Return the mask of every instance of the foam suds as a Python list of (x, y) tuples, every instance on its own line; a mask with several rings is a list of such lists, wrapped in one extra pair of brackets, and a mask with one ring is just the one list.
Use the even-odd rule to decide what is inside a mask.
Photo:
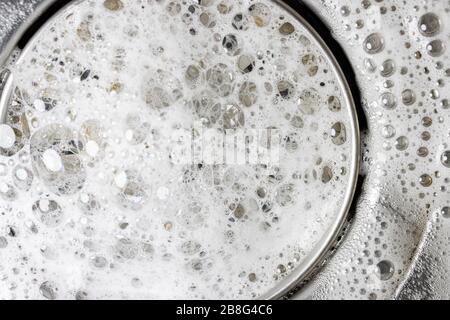
[[(77, 1), (65, 9), (40, 32), (16, 63), (11, 65), (16, 87), (8, 114), (8, 128), (1, 126), (2, 132), (16, 132), (15, 144), (7, 149), (8, 140), (0, 142), (0, 221), (9, 228), (0, 232), (0, 269), (14, 285), (14, 289), (0, 285), (0, 297), (65, 299), (154, 298), (255, 298), (267, 292), (306, 259), (334, 222), (343, 206), (353, 166), (352, 114), (339, 82), (324, 53), (304, 27), (286, 11), (271, 1), (127, 1), (123, 0), (91, 1)], [(251, 130), (264, 134), (251, 137), (237, 153), (247, 154), (253, 141), (260, 151), (279, 147), (279, 158), (243, 164), (232, 163), (229, 159), (209, 162), (198, 156), (200, 141), (213, 146), (224, 133)], [(194, 148), (181, 148), (186, 137), (194, 140)], [(180, 152), (188, 161), (175, 161)], [(216, 134), (206, 140), (204, 132)]]

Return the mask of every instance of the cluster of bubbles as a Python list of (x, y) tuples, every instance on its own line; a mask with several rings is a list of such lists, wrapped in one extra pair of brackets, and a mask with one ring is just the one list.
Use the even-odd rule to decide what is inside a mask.
[[(255, 298), (269, 291), (306, 260), (344, 208), (355, 157), (352, 110), (337, 74), (326, 54), (299, 20), (271, 0), (252, 1), (205, 0), (193, 1), (112, 0), (98, 1), (77, 1), (59, 13), (8, 67), (14, 75), (15, 87), (8, 108), (6, 123), (0, 125), (0, 271), (10, 285), (0, 288), (0, 297), (61, 299), (118, 298)], [(252, 137), (260, 148), (269, 149), (279, 145), (281, 158), (271, 163), (213, 163), (195, 160), (181, 164), (174, 162), (174, 155), (187, 133), (195, 141), (202, 138), (198, 124), (220, 135), (246, 129), (262, 130), (266, 135)], [(279, 130), (278, 136), (272, 141), (267, 134)]]
[[(350, 61), (356, 72), (356, 79), (361, 90), (362, 106), (368, 125), (364, 133), (363, 172), (366, 176), (364, 187), (356, 208), (354, 224), (345, 244), (310, 290), (315, 298), (391, 299), (401, 291), (400, 284), (413, 274), (411, 257), (422, 252), (416, 250), (426, 236), (425, 227), (427, 221), (435, 212), (439, 218), (434, 228), (438, 233), (427, 239), (439, 254), (435, 261), (442, 260), (443, 265), (441, 273), (424, 259), (428, 279), (411, 276), (415, 293), (423, 291), (428, 293), (414, 297), (445, 297), (448, 290), (448, 262), (440, 254), (448, 255), (449, 247), (432, 239), (444, 239), (449, 230), (446, 222), (448, 217), (450, 172), (449, 117), (449, 98), (450, 54), (448, 50), (450, 31), (448, 23), (450, 9), (448, 1), (431, 0), (425, 1), (366, 0), (347, 3), (336, 0), (318, 2), (310, 0), (306, 3), (314, 8), (329, 25), (337, 39), (347, 53)], [(402, 298), (413, 298), (409, 291)], [(436, 272), (435, 278), (430, 277)]]

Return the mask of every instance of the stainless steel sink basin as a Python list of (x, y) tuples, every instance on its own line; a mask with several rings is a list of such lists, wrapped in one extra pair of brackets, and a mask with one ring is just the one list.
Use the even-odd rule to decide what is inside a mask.
[[(341, 0), (278, 1), (309, 31), (332, 65), (342, 87), (352, 115), (353, 152), (351, 158), (355, 160), (349, 173), (351, 177), (344, 202), (337, 218), (306, 260), (261, 298), (320, 299), (449, 299), (450, 233), (450, 98), (449, 82), (450, 72), (450, 2), (437, 0), (400, 2), (392, 0), (341, 1)], [(30, 0), (26, 1), (0, 0), (0, 67), (19, 57), (36, 44), (30, 38), (59, 8), (54, 0)], [(1, 121), (5, 122), (6, 112), (13, 88), (13, 75), (6, 71), (0, 74), (1, 106)], [(0, 219), (0, 256), (2, 234), (7, 232), (8, 224)], [(4, 280), (14, 289), (17, 281), (6, 276)], [(0, 274), (5, 273), (9, 266), (0, 261)], [(23, 298), (23, 294), (12, 289), (9, 295)], [(8, 296), (0, 290), (0, 298)]]

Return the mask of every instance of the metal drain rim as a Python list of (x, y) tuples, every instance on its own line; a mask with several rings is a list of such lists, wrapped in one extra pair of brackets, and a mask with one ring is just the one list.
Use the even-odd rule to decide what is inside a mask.
[(345, 97), (345, 101), (350, 110), (351, 131), (353, 139), (352, 142), (351, 161), (352, 163), (349, 174), (349, 180), (342, 207), (335, 220), (328, 231), (312, 252), (308, 254), (307, 258), (286, 277), (278, 283), (275, 287), (265, 294), (259, 297), (261, 299), (278, 299), (282, 298), (291, 291), (295, 289), (301, 284), (309, 279), (327, 258), (332, 248), (338, 243), (338, 239), (346, 224), (355, 193), (360, 169), (360, 133), (356, 107), (350, 87), (342, 70), (338, 62), (328, 46), (319, 34), (305, 18), (298, 12), (282, 0), (272, 0), (299, 21), (302, 25), (311, 35), (315, 44), (323, 50), (325, 56), (338, 80), (340, 86)]
[[(331, 224), (329, 229), (316, 246), (307, 256), (291, 273), (276, 284), (276, 286), (257, 298), (262, 300), (269, 299), (279, 299), (284, 297), (290, 292), (309, 279), (327, 258), (332, 248), (338, 243), (338, 239), (344, 229), (356, 189), (360, 166), (360, 135), (359, 126), (355, 102), (348, 82), (338, 62), (328, 46), (319, 34), (305, 18), (298, 12), (282, 0), (271, 0), (299, 21), (312, 38), (311, 40), (322, 50), (333, 72), (336, 76), (340, 87), (345, 98), (345, 103), (349, 109), (350, 122), (351, 126), (350, 130), (352, 138), (351, 155), (351, 165), (348, 173), (349, 179), (342, 206), (336, 217), (335, 221)], [(58, 0), (43, 0), (42, 2), (27, 20), (26, 19), (4, 47), (5, 49), (0, 54), (0, 67), (3, 67), (8, 58), (16, 47), (19, 41), (34, 22), (53, 4)], [(16, 63), (20, 63), (22, 57), (31, 49), (32, 45), (45, 27), (62, 11), (67, 7), (75, 4), (84, 0), (73, 0), (63, 6), (37, 30), (20, 53)], [(5, 101), (5, 97), (9, 96), (8, 90), (4, 91), (0, 89), (0, 102)], [(12, 77), (10, 76), (7, 80), (9, 84)]]

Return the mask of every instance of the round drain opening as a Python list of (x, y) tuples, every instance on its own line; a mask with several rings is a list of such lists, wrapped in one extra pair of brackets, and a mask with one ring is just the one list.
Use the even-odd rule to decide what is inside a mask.
[[(7, 134), (0, 144), (0, 207), (11, 212), (9, 223), (16, 242), (26, 249), (35, 270), (46, 270), (29, 276), (38, 279), (38, 286), (24, 284), (16, 293), (48, 298), (72, 298), (81, 296), (91, 298), (210, 298), (231, 299), (280, 297), (311, 272), (331, 246), (344, 222), (353, 196), (358, 170), (359, 141), (356, 114), (348, 86), (333, 56), (309, 25), (296, 13), (281, 3), (270, 1), (127, 1), (123, 0), (87, 1), (74, 2), (59, 12), (36, 34), (17, 59), (7, 66), (11, 74), (10, 99), (4, 99), (5, 121), (0, 130)], [(4, 257), (12, 266), (20, 255), (5, 237)]]

